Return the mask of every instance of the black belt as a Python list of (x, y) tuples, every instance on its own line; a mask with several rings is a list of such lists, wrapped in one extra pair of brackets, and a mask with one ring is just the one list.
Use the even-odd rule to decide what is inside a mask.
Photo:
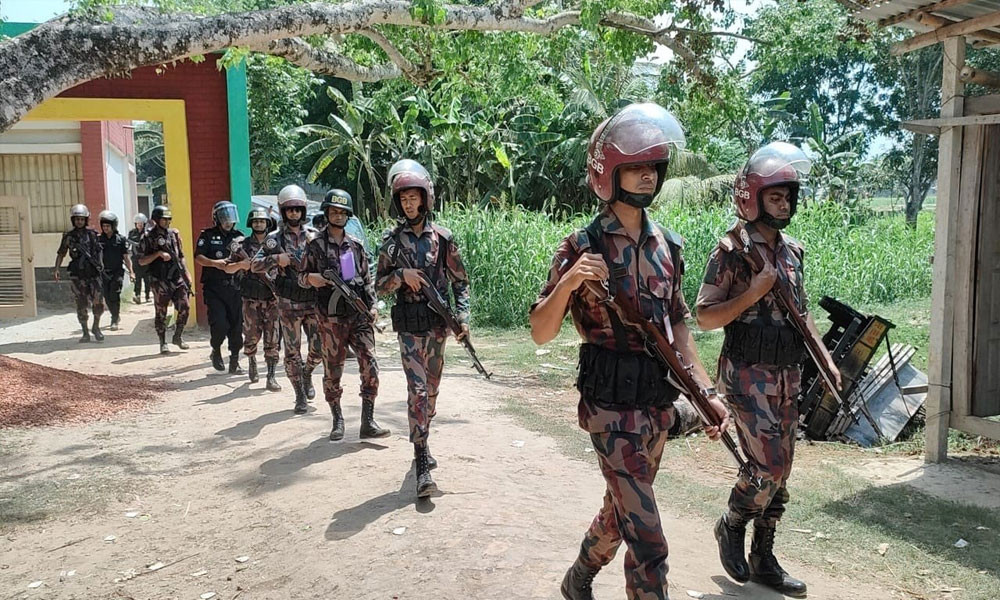
[(425, 334), (434, 329), (444, 328), (446, 325), (444, 319), (430, 308), (427, 303), (396, 303), (391, 310), (391, 318), (394, 331), (406, 333)]
[(680, 392), (666, 380), (667, 370), (659, 361), (644, 353), (614, 351), (592, 344), (584, 344), (580, 347), (577, 386), (584, 399), (604, 408), (626, 410), (654, 407), (669, 408)]
[(279, 296), (288, 300), (295, 302), (314, 302), (316, 298), (315, 288), (304, 288), (299, 286), (298, 282), (291, 278), (286, 276), (282, 276), (275, 280), (276, 289)]

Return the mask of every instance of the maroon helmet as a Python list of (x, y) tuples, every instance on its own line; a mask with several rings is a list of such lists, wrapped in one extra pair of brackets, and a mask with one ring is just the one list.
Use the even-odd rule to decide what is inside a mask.
[(627, 106), (598, 125), (591, 137), (587, 157), (587, 182), (589, 187), (602, 201), (609, 202), (619, 196), (618, 167), (631, 164), (656, 163), (658, 178), (654, 195), (658, 193), (663, 183), (672, 145), (679, 149), (685, 146), (685, 137), (680, 124), (670, 112), (655, 103), (635, 103)]
[(403, 159), (394, 164), (390, 169), (388, 175), (393, 206), (399, 215), (404, 215), (399, 198), (401, 192), (406, 189), (417, 188), (423, 190), (424, 204), (424, 214), (432, 212), (434, 208), (434, 186), (430, 176), (426, 169), (417, 162), (409, 159)]
[(791, 217), (796, 213), (801, 178), (811, 170), (811, 161), (802, 150), (786, 142), (773, 142), (756, 151), (737, 175), (734, 186), (734, 202), (738, 216), (749, 222), (757, 221), (763, 214), (761, 199), (761, 192), (767, 188), (780, 185), (788, 186), (791, 192), (790, 203)]

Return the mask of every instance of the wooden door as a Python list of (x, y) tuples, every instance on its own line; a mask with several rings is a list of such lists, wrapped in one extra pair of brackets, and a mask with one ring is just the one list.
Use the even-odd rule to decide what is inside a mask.
[(973, 353), (974, 352), (971, 414), (980, 417), (1000, 415), (1000, 125), (984, 127), (984, 140), (982, 160), (982, 175), (979, 201), (978, 246), (976, 250)]
[(21, 317), (31, 317), (36, 315), (36, 301), (33, 256), (31, 245), (31, 217), (28, 199), (5, 196), (0, 196), (0, 318)]

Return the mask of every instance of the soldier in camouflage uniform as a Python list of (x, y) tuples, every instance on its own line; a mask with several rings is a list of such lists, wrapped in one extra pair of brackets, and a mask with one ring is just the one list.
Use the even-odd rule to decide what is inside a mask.
[[(400, 217), (400, 224), (388, 233), (381, 248), (377, 267), (376, 290), (381, 294), (396, 293), (396, 303), (392, 309), (393, 328), (398, 334), (403, 367), (407, 378), (409, 437), (414, 446), (418, 498), (431, 496), (437, 489), (429, 471), (438, 465), (429, 452), (428, 441), (431, 422), (436, 414), (436, 403), (444, 362), (444, 350), (448, 333), (443, 319), (431, 310), (421, 290), (421, 271), (446, 299), (449, 286), (454, 296), (456, 317), (462, 324), (461, 338), (467, 335), (470, 315), (469, 279), (450, 231), (430, 221), (434, 203), (434, 187), (428, 172), (418, 163), (407, 159), (394, 164), (388, 174), (394, 210)], [(415, 268), (405, 269), (396, 266), (401, 252)]]
[(154, 208), (150, 215), (154, 225), (141, 239), (139, 246), (139, 265), (148, 266), (155, 308), (154, 326), (159, 340), (160, 352), (164, 354), (169, 353), (165, 338), (166, 332), (166, 316), (170, 303), (173, 302), (177, 315), (172, 343), (185, 351), (190, 346), (181, 338), (190, 313), (189, 295), (193, 292), (186, 266), (179, 231), (170, 227), (173, 215), (167, 206), (159, 205)]
[(133, 281), (133, 303), (138, 304), (142, 303), (143, 285), (145, 285), (145, 298), (147, 302), (150, 301), (150, 296), (151, 292), (148, 274), (148, 268), (139, 265), (139, 260), (138, 249), (140, 240), (146, 231), (147, 217), (142, 213), (138, 213), (134, 218), (134, 227), (128, 232), (127, 237), (134, 274)]
[[(672, 147), (682, 146), (684, 139), (680, 125), (669, 112), (655, 104), (631, 104), (599, 125), (591, 138), (587, 158), (589, 187), (602, 202), (602, 210), (587, 228), (570, 234), (558, 246), (548, 278), (530, 314), (533, 341), (541, 345), (556, 337), (568, 310), (584, 343), (581, 347), (577, 386), (581, 395), (578, 408), (579, 426), (589, 433), (607, 486), (604, 502), (583, 539), (578, 556), (562, 580), (561, 593), (567, 600), (592, 600), (592, 582), (598, 571), (612, 560), (622, 542), (628, 547), (624, 562), (627, 599), (668, 599), (668, 546), (662, 530), (653, 488), (668, 431), (676, 418), (672, 404), (679, 392), (665, 382), (666, 368), (646, 353), (642, 337), (602, 304), (594, 290), (606, 285), (610, 294), (626, 297), (675, 344), (700, 384), (709, 388), (709, 379), (697, 356), (693, 338), (684, 320), (691, 316), (682, 294), (681, 278), (684, 268), (681, 237), (651, 221), (645, 209), (661, 187)], [(727, 427), (725, 406), (713, 394), (709, 402), (723, 420), (722, 427), (707, 430), (714, 439)]]
[(266, 388), (270, 391), (281, 391), (275, 373), (279, 355), (279, 312), (273, 283), (264, 275), (249, 272), (252, 258), (261, 248), (269, 231), (275, 229), (265, 209), (255, 208), (248, 214), (246, 225), (251, 231), (251, 235), (234, 240), (228, 262), (238, 265), (239, 276), (238, 283), (242, 300), (244, 352), (248, 359), (248, 375), (251, 383), (260, 381), (256, 356), (258, 342), (262, 339), (266, 368)]
[[(788, 575), (779, 565), (773, 553), (775, 529), (789, 499), (786, 484), (791, 470), (798, 417), (796, 401), (800, 391), (800, 361), (804, 353), (803, 341), (777, 303), (772, 288), (781, 272), (801, 313), (806, 313), (807, 301), (803, 283), (804, 249), (800, 243), (782, 232), (796, 212), (799, 189), (799, 173), (808, 171), (809, 161), (799, 148), (778, 141), (758, 150), (738, 174), (733, 197), (740, 219), (711, 253), (696, 304), (698, 322), (703, 330), (725, 327), (725, 339), (719, 360), (718, 385), (734, 416), (741, 446), (761, 483), (753, 484), (747, 474), (742, 474), (732, 490), (727, 510), (714, 527), (722, 563), (729, 576), (740, 583), (750, 580), (770, 586), (784, 594), (799, 597), (806, 595), (806, 584)], [(763, 270), (755, 275), (737, 250), (742, 228), (766, 257)], [(752, 519), (755, 526), (748, 565), (745, 554), (745, 528)], [(821, 345), (829, 366), (839, 380), (839, 374), (825, 347)], [(820, 338), (810, 315), (806, 320), (815, 337)]]
[[(282, 222), (275, 231), (269, 233), (261, 247), (251, 261), (251, 272), (265, 275), (274, 282), (278, 303), (280, 326), (285, 349), (284, 360), (285, 371), (295, 393), (294, 413), (301, 414), (307, 413), (307, 400), (314, 395), (311, 382), (311, 373), (322, 360), (315, 301), (315, 292), (313, 288), (299, 286), (296, 267), (301, 264), (307, 243), (316, 232), (306, 224), (306, 195), (303, 189), (296, 185), (289, 185), (279, 190), (278, 203)], [(301, 335), (304, 328), (309, 341), (307, 358), (304, 364), (301, 355)]]
[[(353, 200), (345, 190), (335, 189), (328, 192), (320, 207), (328, 224), (307, 245), (300, 268), (299, 284), (316, 288), (318, 318), (323, 350), (324, 370), (323, 386), (325, 398), (331, 409), (333, 422), (329, 439), (334, 442), (344, 437), (344, 421), (341, 406), (342, 388), (340, 384), (348, 345), (356, 349), (361, 385), (362, 415), (360, 431), (360, 439), (390, 436), (390, 430), (381, 428), (374, 420), (374, 407), (379, 385), (373, 324), (368, 320), (377, 318), (374, 289), (367, 255), (362, 241), (344, 232), (347, 221), (353, 214)], [(333, 271), (358, 295), (367, 307), (366, 314), (361, 314), (331, 287), (332, 283), (322, 275), (327, 270)]]
[[(103, 271), (102, 252), (97, 232), (87, 228), (90, 214), (89, 210), (83, 203), (72, 206), (70, 212), (73, 229), (63, 234), (57, 254), (53, 276), (55, 281), (60, 281), (60, 266), (66, 254), (70, 254), (71, 261), (68, 268), (71, 278), (71, 285), (76, 304), (78, 320), (82, 328), (81, 343), (91, 342), (91, 332), (97, 342), (103, 341), (104, 337), (98, 324), (104, 309), (102, 294), (102, 275)], [(93, 326), (88, 330), (88, 307), (92, 310), (94, 317)]]

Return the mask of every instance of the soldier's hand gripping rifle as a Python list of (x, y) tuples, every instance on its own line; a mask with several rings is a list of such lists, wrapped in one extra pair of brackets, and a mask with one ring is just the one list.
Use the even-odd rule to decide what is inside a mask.
[(180, 272), (182, 278), (188, 290), (189, 296), (194, 296), (195, 293), (188, 273), (185, 268), (183, 268), (171, 244), (165, 244), (161, 248), (170, 255), (170, 265), (168, 268), (168, 273), (170, 276), (174, 275), (174, 269)]
[(77, 243), (74, 248), (78, 255), (79, 255), (89, 264), (95, 269), (102, 281), (108, 281), (111, 279), (111, 275), (105, 272), (103, 266), (99, 260), (94, 256), (81, 244)]
[(421, 281), (421, 290), (428, 303), (429, 307), (445, 321), (446, 325), (463, 345), (466, 351), (472, 360), (474, 368), (487, 379), (491, 379), (492, 373), (487, 371), (478, 357), (469, 335), (460, 337), (463, 331), (462, 325), (451, 311), (447, 302), (423, 271), (413, 267), (408, 258), (401, 252), (396, 252), (394, 245), (390, 245), (387, 249), (390, 256), (396, 254), (396, 261), (401, 268), (416, 270)]
[[(777, 269), (777, 279), (771, 291), (780, 308), (787, 316), (792, 326), (802, 338), (810, 359), (815, 363), (817, 370), (827, 389), (846, 413), (850, 415), (850, 406), (842, 395), (836, 384), (835, 378), (824, 358), (822, 340), (813, 334), (792, 298), (786, 274), (781, 269)], [(763, 270), (765, 258), (757, 244), (752, 241), (746, 227), (741, 225), (727, 234), (737, 247), (739, 252), (755, 275)], [(861, 410), (873, 429), (880, 438), (884, 437), (878, 424), (862, 402)]]
[[(668, 381), (689, 399), (704, 424), (710, 427), (721, 427), (723, 421), (711, 405), (706, 390), (699, 385), (692, 375), (692, 366), (684, 364), (682, 355), (675, 346), (669, 329), (670, 339), (640, 313), (638, 309), (625, 299), (611, 295), (607, 283), (589, 280), (584, 283), (608, 310), (613, 311), (624, 325), (640, 335), (644, 342), (647, 353), (668, 369)], [(738, 464), (739, 469), (758, 490), (762, 485), (762, 478), (758, 475), (754, 475), (753, 468), (740, 451), (735, 441), (728, 431), (721, 431), (720, 440)]]
[(355, 311), (360, 314), (365, 316), (366, 320), (380, 333), (384, 332), (384, 328), (378, 325), (368, 306), (348, 284), (333, 270), (328, 269), (322, 272), (321, 276), (333, 285), (334, 291), (330, 298), (328, 305), (328, 314), (335, 314), (340, 298), (343, 298), (348, 305)]

